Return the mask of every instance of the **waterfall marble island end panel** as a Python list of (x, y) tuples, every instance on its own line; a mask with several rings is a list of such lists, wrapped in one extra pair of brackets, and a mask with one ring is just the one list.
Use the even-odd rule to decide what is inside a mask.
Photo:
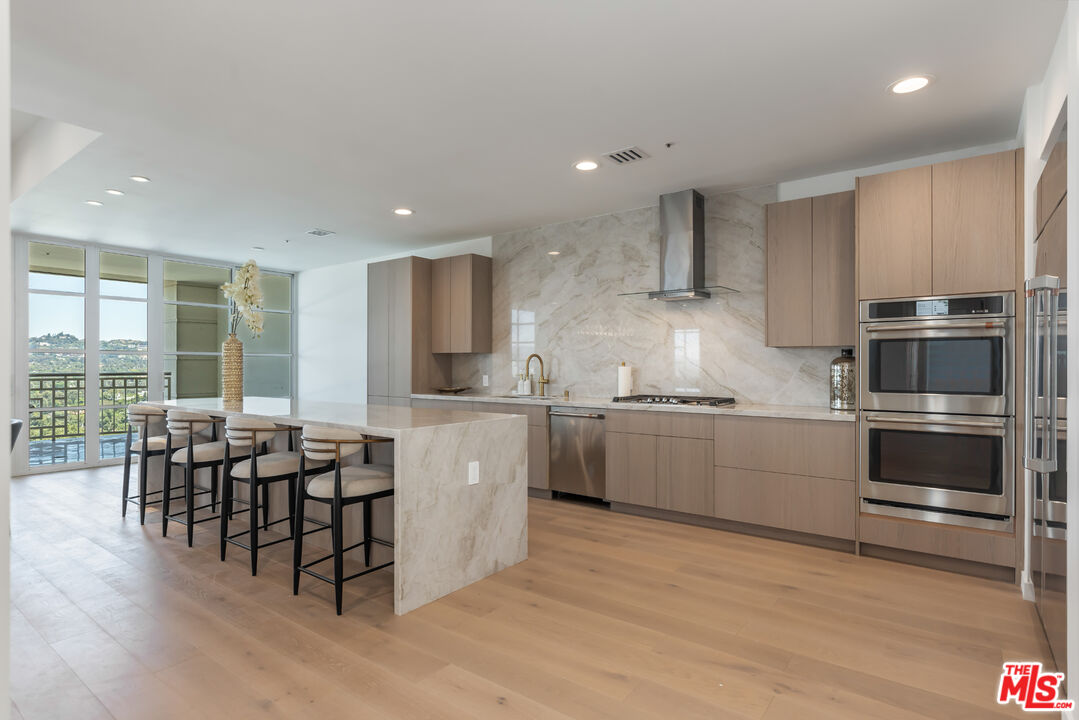
[[(315, 424), (359, 430), (372, 436), (392, 438), (395, 487), (393, 500), (395, 612), (401, 615), (527, 558), (527, 420), (526, 416), (462, 411), (265, 398), (246, 398), (242, 414), (282, 424)], [(181, 408), (223, 417), (237, 412), (225, 410), (220, 397), (151, 403), (164, 408)], [(469, 462), (479, 462), (479, 482), (469, 486)]]

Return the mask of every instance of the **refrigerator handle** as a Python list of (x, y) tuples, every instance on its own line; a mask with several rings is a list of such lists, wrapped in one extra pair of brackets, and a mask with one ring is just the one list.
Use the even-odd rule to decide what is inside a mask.
[[(1052, 276), (1040, 276), (1026, 281), (1025, 389), (1024, 466), (1035, 472), (1045, 473), (1056, 471), (1056, 430), (1058, 421), (1056, 404), (1057, 382), (1057, 365), (1056, 361), (1057, 339), (1059, 278)], [(1038, 407), (1038, 377), (1044, 378), (1045, 399), (1048, 421), (1039, 429), (1036, 422)], [(1044, 349), (1040, 365), (1037, 356), (1038, 348)], [(1038, 452), (1037, 441), (1040, 434), (1042, 452)], [(1038, 312), (1043, 307), (1044, 313)]]

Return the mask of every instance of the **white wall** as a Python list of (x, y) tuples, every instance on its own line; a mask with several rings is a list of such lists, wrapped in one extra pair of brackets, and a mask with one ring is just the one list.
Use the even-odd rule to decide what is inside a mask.
[(844, 191), (854, 190), (856, 177), (878, 174), (895, 170), (905, 169), (997, 152), (1014, 149), (1020, 145), (1016, 139), (999, 143), (977, 146), (901, 160), (889, 163), (838, 172), (830, 174), (777, 183), (777, 197), (779, 201), (784, 201)]
[(297, 397), (321, 401), (366, 402), (367, 392), (367, 267), (369, 263), (412, 255), (434, 259), (469, 253), (491, 256), (491, 237), (425, 248), (420, 250), (304, 271), (297, 275)]
[(11, 201), (15, 200), (85, 148), (89, 143), (100, 137), (101, 133), (67, 123), (46, 118), (39, 118), (11, 148)]
[[(0, 720), (7, 720), (10, 716), (10, 629), (9, 620), (10, 586), (10, 444), (5, 437), (0, 444), (0, 648), (5, 649), (0, 654)], [(10, 0), (0, 0), (0, 137), (10, 137)], [(0, 209), (0, 287), (7, 288), (12, 285), (12, 253), (10, 227), (10, 203), (3, 203)], [(9, 377), (9, 382), (0, 382), (0, 419), (11, 418), (12, 369), (10, 348), (0, 348), (0, 378)], [(10, 144), (0, 142), (0, 197), (11, 197), (11, 167)], [(12, 336), (12, 299), (9, 292), (0, 292), (0, 335), (10, 347)]]

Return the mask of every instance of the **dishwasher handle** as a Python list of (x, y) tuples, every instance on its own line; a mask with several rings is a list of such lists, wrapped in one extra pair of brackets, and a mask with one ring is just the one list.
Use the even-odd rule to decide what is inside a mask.
[(605, 419), (605, 414), (599, 413), (580, 413), (557, 411), (552, 411), (548, 414), (553, 417), (570, 417), (596, 419)]

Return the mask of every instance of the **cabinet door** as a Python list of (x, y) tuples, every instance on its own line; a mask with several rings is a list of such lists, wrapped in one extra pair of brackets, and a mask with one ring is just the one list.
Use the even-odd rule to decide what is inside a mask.
[(998, 153), (932, 165), (932, 258), (932, 291), (934, 295), (1014, 290), (1015, 282), (1016, 226), (1015, 221), (1015, 151)]
[(657, 507), (680, 512), (709, 516), (713, 514), (715, 485), (714, 480), (713, 441), (692, 438), (659, 437), (657, 441)]
[(773, 347), (792, 346), (807, 346), (812, 344), (812, 268), (813, 264), (812, 221), (812, 198), (768, 204), (766, 214), (766, 251), (767, 273), (766, 300), (766, 344)]
[(1038, 181), (1036, 189), (1036, 204), (1037, 216), (1036, 235), (1040, 234), (1065, 195), (1067, 188), (1066, 165), (1066, 142), (1057, 142), (1050, 155)]
[(447, 353), (452, 352), (451, 314), (451, 304), (449, 300), (451, 296), (452, 270), (452, 258), (440, 258), (432, 261), (431, 294), (431, 350), (435, 353)]
[(606, 432), (606, 500), (654, 508), (657, 504), (657, 436), (610, 432)]
[(543, 489), (549, 489), (548, 470), (549, 449), (548, 444), (548, 427), (529, 425), (528, 430), (528, 487)]
[(368, 396), (385, 397), (389, 395), (389, 298), (388, 293), (389, 273), (387, 262), (368, 265)]
[(852, 346), (856, 344), (857, 321), (854, 282), (855, 253), (854, 248), (854, 191), (812, 197), (812, 346)]
[(873, 299), (930, 295), (933, 290), (933, 245), (932, 226), (933, 210), (932, 171), (930, 166), (914, 168), (858, 178), (857, 189), (857, 252), (859, 299)]
[(1036, 258), (1035, 275), (1057, 275), (1060, 279), (1062, 288), (1067, 287), (1066, 259), (1067, 261), (1066, 238), (1067, 221), (1066, 203), (1062, 202), (1050, 216), (1035, 244)]
[(388, 355), (389, 397), (410, 399), (412, 390), (412, 257), (386, 262), (389, 269), (387, 296), (389, 300), (388, 324), (389, 330)]

